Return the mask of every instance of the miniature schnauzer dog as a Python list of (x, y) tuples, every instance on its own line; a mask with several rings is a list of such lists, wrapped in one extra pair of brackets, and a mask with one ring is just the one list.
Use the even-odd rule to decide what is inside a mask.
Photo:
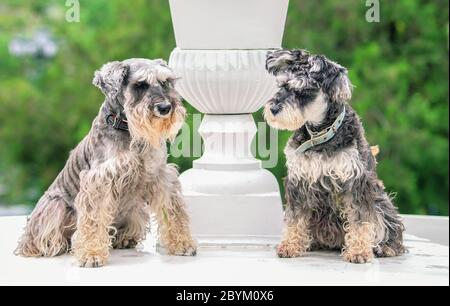
[(272, 127), (285, 130), (295, 131), (285, 149), (287, 159), (288, 175), (285, 181), (287, 206), (286, 211), (286, 227), (283, 240), (277, 250), (279, 257), (288, 258), (300, 256), (309, 250), (320, 249), (341, 249), (344, 260), (354, 263), (363, 263), (370, 262), (374, 256), (381, 257), (397, 256), (405, 252), (402, 238), (404, 227), (389, 195), (385, 192), (383, 184), (378, 178), (376, 172), (376, 160), (365, 137), (363, 127), (358, 116), (348, 103), (352, 96), (352, 86), (345, 68), (320, 55), (312, 55), (303, 50), (269, 52), (266, 69), (278, 79), (279, 91), (266, 105), (264, 113), (266, 120)]
[(159, 236), (169, 254), (190, 256), (196, 254), (196, 245), (191, 237), (188, 218), (182, 196), (176, 168), (167, 164), (166, 140), (174, 138), (184, 122), (185, 112), (180, 97), (174, 89), (174, 83), (177, 78), (163, 60), (130, 59), (121, 62), (117, 61), (106, 64), (96, 73), (93, 82), (106, 97), (98, 115), (93, 122), (91, 130), (72, 152), (63, 170), (39, 201), (28, 221), (23, 235), (19, 242), (16, 254), (28, 257), (45, 256), (56, 256), (72, 250), (81, 267), (98, 267), (104, 265), (108, 259), (110, 248), (133, 248), (146, 237), (150, 222), (150, 213), (154, 213), (158, 222)]

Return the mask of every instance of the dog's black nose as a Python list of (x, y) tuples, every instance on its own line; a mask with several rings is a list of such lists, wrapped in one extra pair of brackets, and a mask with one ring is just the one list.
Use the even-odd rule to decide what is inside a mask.
[(274, 116), (278, 114), (279, 112), (280, 114), (281, 108), (279, 106), (275, 105), (274, 105), (270, 107), (270, 110), (271, 112)]
[(157, 105), (157, 110), (160, 114), (164, 116), (165, 115), (169, 114), (169, 113), (172, 109), (172, 108), (171, 104), (167, 103), (165, 103)]

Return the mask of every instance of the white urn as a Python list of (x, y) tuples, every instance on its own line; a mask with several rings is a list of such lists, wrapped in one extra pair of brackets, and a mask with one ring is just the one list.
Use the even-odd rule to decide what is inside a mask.
[(281, 48), (289, 0), (169, 0), (176, 40), (177, 48), (198, 50), (202, 49), (213, 50), (241, 50), (245, 49), (249, 50)]
[(190, 214), (193, 233), (201, 244), (275, 244), (281, 235), (283, 217), (282, 204), (277, 180), (270, 172), (262, 168), (261, 163), (251, 153), (251, 144), (257, 130), (251, 113), (260, 109), (276, 91), (275, 79), (266, 72), (265, 63), (268, 50), (281, 48), (289, 0), (169, 0), (177, 45), (170, 58), (169, 64), (181, 78), (177, 84), (177, 89), (184, 99), (205, 115), (199, 130), (204, 142), (204, 155), (193, 163), (193, 168), (181, 174), (180, 179)]

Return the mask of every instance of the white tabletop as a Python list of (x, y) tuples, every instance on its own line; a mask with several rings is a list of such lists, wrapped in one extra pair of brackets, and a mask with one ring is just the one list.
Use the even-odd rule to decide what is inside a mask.
[[(134, 250), (114, 250), (108, 265), (102, 268), (94, 269), (78, 268), (72, 257), (68, 255), (54, 258), (23, 258), (12, 255), (17, 241), (25, 222), (25, 217), (0, 217), (0, 285), (445, 285), (449, 286), (449, 246), (407, 234), (405, 243), (411, 252), (401, 257), (377, 259), (371, 264), (359, 265), (345, 263), (336, 252), (313, 252), (302, 258), (294, 259), (280, 259), (276, 257), (274, 248), (244, 247), (201, 247), (197, 257), (175, 257), (158, 254), (155, 248), (154, 239), (150, 238), (140, 251)], [(447, 227), (442, 229), (448, 238), (448, 218)]]

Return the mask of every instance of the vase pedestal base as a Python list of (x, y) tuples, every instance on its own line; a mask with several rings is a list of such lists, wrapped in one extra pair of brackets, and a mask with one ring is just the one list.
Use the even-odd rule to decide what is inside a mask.
[(256, 131), (256, 127), (252, 115), (206, 115), (198, 131), (204, 140), (205, 151), (202, 157), (193, 163), (193, 168), (181, 174), (180, 179), (189, 214), (191, 219), (191, 228), (194, 236), (201, 245), (274, 245), (280, 242), (283, 225), (283, 211), (278, 182), (273, 174), (261, 167), (261, 162), (253, 157), (250, 151), (251, 143)]
[[(188, 191), (184, 193), (191, 221), (191, 230), (200, 245), (277, 245), (281, 238), (283, 219), (282, 203), (278, 192), (262, 192), (258, 194), (207, 194)], [(196, 178), (198, 180), (203, 178), (219, 180), (225, 177), (229, 179), (235, 176), (241, 180), (246, 173), (219, 173), (212, 171), (207, 171), (191, 169), (183, 174), (180, 179), (183, 186), (185, 182)], [(253, 177), (258, 176), (263, 179), (271, 179), (272, 174), (265, 170), (249, 171), (247, 175)], [(273, 177), (273, 184), (277, 183)]]

